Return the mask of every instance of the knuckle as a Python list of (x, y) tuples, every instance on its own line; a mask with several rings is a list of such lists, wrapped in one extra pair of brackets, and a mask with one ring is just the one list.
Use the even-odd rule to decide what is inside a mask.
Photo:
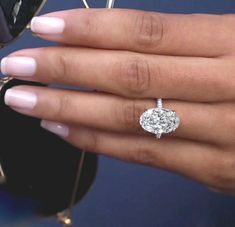
[(57, 59), (56, 65), (55, 63), (54, 73), (51, 73), (51, 76), (56, 78), (52, 78), (53, 80), (54, 81), (58, 81), (62, 82), (71, 75), (70, 72), (70, 70), (71, 68), (67, 59), (68, 59), (65, 54), (57, 54), (56, 58), (54, 59)]
[(97, 14), (93, 12), (87, 12), (81, 17), (80, 18), (80, 24), (79, 28), (80, 28), (78, 32), (79, 32), (79, 39), (83, 41), (86, 41), (91, 39), (93, 33), (94, 34), (97, 30), (99, 22), (97, 16)]
[(137, 163), (138, 163), (149, 166), (154, 166), (155, 162), (155, 158), (154, 151), (144, 146), (139, 143), (135, 151), (132, 155), (132, 162)]
[(117, 110), (118, 110), (116, 114), (118, 121), (117, 123), (127, 129), (134, 130), (138, 130), (139, 128), (139, 123), (138, 125), (139, 119), (139, 118), (144, 111), (144, 109), (142, 105), (136, 100), (126, 100), (121, 102), (121, 107), (120, 109), (117, 105)]
[(162, 42), (164, 36), (165, 30), (165, 24), (164, 24), (162, 16), (160, 14), (154, 13), (143, 12), (143, 13), (137, 15), (135, 23), (135, 31), (136, 43), (138, 47), (146, 49), (150, 49), (154, 48)]
[(56, 106), (53, 116), (54, 119), (63, 120), (68, 120), (65, 118), (69, 117), (71, 110), (72, 106), (71, 101), (69, 95), (64, 94), (60, 96), (59, 96), (56, 103)]
[[(49, 83), (58, 82), (64, 82), (68, 76), (69, 76), (72, 71), (72, 63), (70, 63), (68, 54), (63, 47), (58, 48), (54, 47), (50, 47), (52, 48), (40, 48), (38, 58), (40, 59), (39, 72), (38, 70), (37, 75), (42, 81), (43, 82)], [(42, 61), (40, 60), (43, 59)]]
[(120, 72), (117, 77), (119, 83), (121, 87), (126, 88), (126, 90), (127, 94), (132, 96), (132, 95), (136, 96), (141, 95), (150, 89), (151, 80), (151, 76), (150, 67), (148, 61), (145, 60), (141, 58), (136, 58), (120, 64)]

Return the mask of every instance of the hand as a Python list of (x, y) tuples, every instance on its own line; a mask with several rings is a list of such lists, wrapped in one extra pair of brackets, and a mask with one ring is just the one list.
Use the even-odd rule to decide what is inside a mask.
[[(198, 181), (216, 190), (235, 195), (235, 48), (235, 15), (172, 15), (149, 12), (125, 10), (99, 10), (74, 10), (53, 13), (43, 17), (32, 19), (32, 30), (41, 38), (53, 41), (59, 42), (62, 46), (24, 50), (14, 53), (2, 60), (1, 68), (3, 73), (18, 78), (46, 83), (58, 83), (95, 89), (97, 92), (84, 92), (75, 90), (21, 86), (15, 87), (7, 91), (5, 97), (5, 103), (20, 113), (43, 119), (42, 126), (60, 136), (65, 140), (77, 147), (127, 161), (148, 165), (172, 171)], [(165, 107), (175, 110), (181, 118), (181, 124), (177, 131), (157, 141), (153, 136), (143, 131), (139, 124), (139, 117), (145, 110), (156, 106), (155, 99), (163, 97)]]

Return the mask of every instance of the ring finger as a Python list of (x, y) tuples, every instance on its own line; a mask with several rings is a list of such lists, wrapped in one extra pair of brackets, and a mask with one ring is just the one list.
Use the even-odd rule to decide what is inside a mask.
[[(156, 106), (155, 101), (150, 99), (127, 99), (107, 94), (72, 91), (47, 88), (24, 86), (20, 86), (7, 90), (5, 97), (5, 103), (17, 111), (24, 114), (44, 119), (61, 122), (65, 122), (69, 124), (81, 125), (106, 130), (120, 132), (133, 133), (137, 134), (144, 133), (139, 124), (139, 118), (145, 110)], [(233, 140), (226, 135), (233, 135), (233, 133), (228, 133), (229, 127), (226, 127), (226, 122), (218, 120), (223, 113), (223, 107), (219, 108), (214, 105), (182, 102), (178, 101), (167, 101), (163, 104), (167, 107), (176, 111), (181, 119), (181, 125), (172, 135), (179, 137), (200, 141), (215, 142)]]

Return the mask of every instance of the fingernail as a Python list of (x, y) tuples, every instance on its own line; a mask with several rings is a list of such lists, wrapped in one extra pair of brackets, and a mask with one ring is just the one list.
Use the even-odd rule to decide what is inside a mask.
[(69, 129), (66, 125), (56, 122), (49, 121), (43, 120), (41, 122), (41, 127), (59, 136), (64, 137), (68, 137), (69, 133)]
[(39, 17), (34, 17), (31, 22), (31, 30), (35, 33), (43, 34), (48, 35), (52, 35), (59, 34), (63, 33), (63, 32), (65, 28), (65, 22), (63, 19), (52, 17), (46, 17), (43, 16)]
[(37, 97), (35, 93), (20, 90), (14, 89), (8, 89), (5, 94), (4, 100), (6, 105), (11, 106), (11, 107), (20, 109), (31, 110), (36, 106), (37, 102)]
[(34, 75), (35, 74), (37, 65), (35, 59), (30, 57), (6, 57), (1, 60), (1, 70), (2, 74), (7, 75), (9, 75), (19, 77), (29, 77)]

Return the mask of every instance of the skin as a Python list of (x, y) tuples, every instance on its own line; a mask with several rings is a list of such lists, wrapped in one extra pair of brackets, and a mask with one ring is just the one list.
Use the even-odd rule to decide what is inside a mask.
[[(63, 139), (77, 147), (122, 160), (151, 166), (171, 171), (197, 181), (216, 191), (235, 195), (235, 52), (235, 15), (178, 15), (129, 10), (84, 10), (80, 9), (53, 13), (46, 16), (63, 18), (67, 24), (63, 35), (45, 36), (37, 34), (41, 38), (61, 43), (56, 47), (39, 48), (15, 52), (11, 56), (20, 56), (33, 57), (37, 63), (37, 70), (35, 74), (30, 80), (46, 83), (59, 83), (67, 85), (80, 86), (97, 90), (93, 92), (74, 91), (63, 89), (44, 88), (24, 86), (17, 87), (17, 89), (31, 91), (37, 95), (38, 103), (33, 110), (29, 111), (18, 109), (14, 109), (21, 113), (39, 118), (62, 123), (69, 127), (69, 136)], [(139, 124), (139, 117), (148, 108), (157, 106), (154, 100), (159, 97), (163, 97), (165, 107), (175, 110), (181, 119), (181, 124), (177, 131), (164, 137), (160, 141), (142, 130)]]

